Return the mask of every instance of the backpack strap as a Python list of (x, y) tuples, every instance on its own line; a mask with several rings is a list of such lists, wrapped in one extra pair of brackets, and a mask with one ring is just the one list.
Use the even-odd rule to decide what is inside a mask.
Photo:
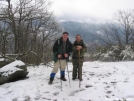
[(58, 39), (58, 45), (60, 45), (60, 39)]

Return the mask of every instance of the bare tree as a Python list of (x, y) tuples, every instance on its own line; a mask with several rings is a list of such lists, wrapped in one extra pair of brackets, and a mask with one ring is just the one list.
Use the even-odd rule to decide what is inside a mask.
[[(49, 50), (52, 44), (52, 40), (54, 40), (57, 34), (58, 34), (62, 31), (60, 27), (56, 21), (55, 20), (52, 12), (49, 11), (50, 5), (51, 7), (51, 2), (50, 2), (46, 0), (17, 0), (17, 4), (7, 8), (7, 6), (3, 7), (1, 7), (1, 14), (3, 14), (2, 18), (5, 18), (4, 23), (7, 27), (1, 30), (1, 33), (3, 33), (5, 30), (5, 33), (9, 32), (8, 33), (6, 37), (10, 37), (10, 41), (9, 41), (8, 45), (3, 45), (10, 47), (12, 43), (12, 48), (14, 49), (11, 49), (13, 53), (18, 54), (24, 54), (24, 55), (29, 51), (34, 51), (37, 55), (39, 59), (39, 61), (41, 60), (43, 55), (45, 51), (45, 48), (47, 51), (47, 47)], [(0, 23), (4, 21), (0, 19)], [(1, 34), (1, 36), (2, 37), (3, 34)], [(7, 28), (9, 29), (7, 30), (6, 28)]]
[(114, 19), (103, 26), (102, 25), (102, 29), (101, 27), (103, 35), (99, 35), (98, 37), (104, 42), (108, 45), (118, 44), (121, 45), (126, 45), (130, 43), (132, 43), (132, 42), (134, 39), (134, 10), (131, 10), (123, 11), (120, 10), (116, 12), (114, 16)]
[(106, 24), (101, 27), (101, 31), (102, 29), (101, 33), (102, 31), (103, 35), (98, 35), (99, 38), (105, 43), (107, 44), (105, 45), (112, 46), (114, 44), (122, 44), (123, 38), (122, 40), (122, 36), (119, 30), (121, 28), (117, 28), (119, 27), (114, 23), (111, 22), (111, 23)]
[(120, 11), (122, 10), (118, 11), (115, 15), (115, 17), (114, 17), (117, 22), (119, 25), (120, 29), (119, 29), (122, 35), (124, 35), (125, 40), (124, 40), (126, 45), (130, 43), (128, 42), (131, 42), (133, 38), (134, 32), (133, 34), (134, 26), (134, 10)]

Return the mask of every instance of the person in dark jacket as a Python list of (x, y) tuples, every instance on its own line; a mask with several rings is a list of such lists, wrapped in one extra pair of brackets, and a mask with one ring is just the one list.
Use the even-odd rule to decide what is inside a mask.
[(67, 62), (69, 59), (69, 57), (72, 51), (72, 45), (70, 41), (69, 42), (68, 34), (67, 32), (63, 32), (62, 37), (59, 39), (55, 41), (53, 48), (53, 55), (54, 53), (53, 59), (55, 63), (54, 64), (54, 68), (53, 68), (51, 73), (50, 76), (49, 84), (52, 84), (55, 76), (58, 70), (58, 68), (60, 68), (60, 72), (61, 76), (60, 79), (64, 81), (66, 81), (65, 74), (65, 69)]
[(81, 37), (78, 33), (76, 36), (76, 39), (73, 44), (73, 50), (72, 55), (73, 53), (72, 58), (73, 70), (72, 74), (72, 78), (74, 81), (77, 77), (78, 75), (78, 78), (81, 82), (82, 80), (82, 69), (84, 58), (84, 54), (87, 50), (87, 48), (82, 39), (81, 38)]

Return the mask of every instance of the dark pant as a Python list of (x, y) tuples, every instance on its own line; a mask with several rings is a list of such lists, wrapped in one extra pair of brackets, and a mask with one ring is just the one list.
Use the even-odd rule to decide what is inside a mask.
[(77, 78), (77, 74), (78, 75), (78, 79), (82, 79), (82, 72), (83, 60), (85, 59), (81, 59), (77, 58), (79, 59), (72, 59), (73, 66), (73, 70), (72, 75), (74, 79)]

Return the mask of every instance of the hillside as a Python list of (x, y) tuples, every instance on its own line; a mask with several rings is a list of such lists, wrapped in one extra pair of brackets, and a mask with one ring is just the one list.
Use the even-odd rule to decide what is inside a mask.
[(97, 35), (97, 33), (100, 29), (101, 24), (97, 24), (85, 23), (76, 22), (70, 21), (66, 21), (68, 22), (59, 22), (61, 26), (65, 31), (69, 32), (69, 38), (70, 36), (71, 40), (74, 40), (76, 34), (80, 34), (85, 42), (87, 43), (96, 41), (96, 40), (100, 41), (101, 40), (97, 37), (96, 33)]

